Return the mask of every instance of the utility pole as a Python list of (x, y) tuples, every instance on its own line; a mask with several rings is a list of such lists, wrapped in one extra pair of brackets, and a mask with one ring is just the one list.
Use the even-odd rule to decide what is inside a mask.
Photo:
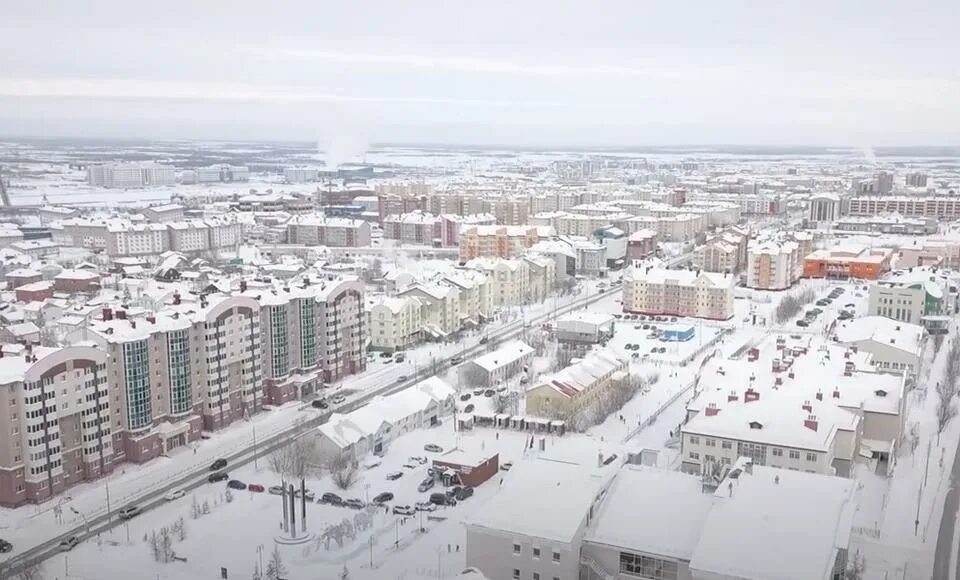
[(256, 428), (255, 421), (252, 422), (253, 446), (253, 457), (255, 469), (257, 471), (259, 471), (258, 461), (257, 446)]

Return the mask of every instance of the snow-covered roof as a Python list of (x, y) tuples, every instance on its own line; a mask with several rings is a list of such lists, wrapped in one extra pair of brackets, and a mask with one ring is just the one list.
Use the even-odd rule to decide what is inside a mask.
[(497, 531), (507, 531), (513, 536), (522, 535), (567, 543), (571, 542), (584, 524), (588, 511), (609, 483), (616, 470), (612, 467), (602, 468), (576, 463), (539, 458), (516, 464), (510, 472), (502, 488), (479, 510), (467, 517), (466, 525)]
[(504, 343), (496, 350), (476, 358), (471, 362), (489, 372), (491, 372), (498, 368), (504, 367), (514, 363), (525, 356), (532, 354), (533, 350), (530, 346), (520, 340), (514, 340)]
[(75, 269), (71, 270), (64, 270), (55, 276), (55, 279), (70, 280), (84, 280), (99, 279), (99, 274), (88, 270), (82, 270)]
[(870, 340), (919, 356), (924, 331), (922, 326), (894, 320), (880, 316), (866, 316), (839, 323), (834, 330), (838, 341), (844, 343), (859, 343)]
[(728, 478), (714, 494), (715, 503), (706, 519), (700, 539), (689, 562), (691, 570), (714, 574), (718, 577), (752, 580), (806, 580), (830, 577), (837, 548), (847, 548), (855, 506), (854, 502), (855, 480), (759, 466), (752, 466), (752, 474), (745, 471), (735, 478)]
[[(698, 543), (703, 525), (713, 504), (713, 498), (702, 492), (702, 485), (699, 477), (680, 472), (626, 464), (616, 477), (596, 517), (596, 524), (586, 533), (584, 540), (630, 551), (661, 555), (682, 560), (689, 560)], [(669, 525), (653, 526), (643, 522), (669, 522)]]
[(592, 352), (575, 364), (570, 365), (555, 373), (541, 378), (535, 385), (531, 386), (529, 390), (538, 389), (545, 386), (552, 389), (569, 398), (577, 395), (595, 386), (600, 378), (626, 366), (626, 362), (618, 358), (612, 350), (608, 349)]

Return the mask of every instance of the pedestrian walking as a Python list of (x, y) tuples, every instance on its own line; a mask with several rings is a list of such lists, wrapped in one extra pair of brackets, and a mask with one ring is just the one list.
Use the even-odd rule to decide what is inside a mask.
[(460, 547), (458, 543), (456, 546), (456, 552), (459, 552), (460, 551)]
[(448, 553), (452, 552), (451, 551), (451, 544), (448, 543)]

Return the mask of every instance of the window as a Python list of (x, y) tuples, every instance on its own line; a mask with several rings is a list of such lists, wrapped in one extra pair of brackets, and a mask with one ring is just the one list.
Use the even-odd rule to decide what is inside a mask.
[(704, 457), (705, 461), (711, 463), (715, 461), (715, 457), (713, 455), (707, 454)]
[(709, 439), (705, 439), (705, 445), (709, 447), (715, 447), (716, 445), (716, 441), (717, 440), (708, 438)]
[(556, 552), (553, 552), (553, 562), (560, 562), (560, 553)]
[(789, 454), (790, 459), (799, 459), (800, 457), (800, 452), (797, 450), (791, 450), (790, 449)]
[(521, 546), (518, 544), (514, 544), (513, 547), (513, 553), (518, 554), (521, 552)]
[(539, 547), (533, 547), (532, 549), (533, 557), (535, 558), (539, 558), (541, 553), (541, 551)]
[(690, 453), (689, 451), (689, 458), (695, 460), (699, 460), (699, 453), (691, 451)]
[(731, 449), (733, 444), (729, 441), (722, 441), (720, 446), (724, 449)]
[(690, 436), (689, 439), (689, 443), (694, 445), (699, 444), (699, 437), (695, 436)]
[(677, 562), (670, 561), (648, 556), (643, 556), (625, 552), (620, 552), (620, 572), (645, 578), (661, 580), (674, 580), (678, 577)]
[(772, 455), (778, 457), (782, 457), (783, 455), (783, 450), (780, 448), (772, 448)]
[(809, 453), (806, 453), (806, 460), (809, 462), (816, 462), (817, 460), (817, 455), (814, 453), (807, 452)]
[(518, 569), (513, 569), (513, 573), (512, 577), (516, 579), (519, 579), (520, 577), (520, 570)]

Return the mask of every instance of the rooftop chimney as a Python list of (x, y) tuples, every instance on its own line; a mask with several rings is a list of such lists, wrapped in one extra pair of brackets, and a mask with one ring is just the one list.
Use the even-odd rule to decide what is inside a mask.
[(808, 415), (808, 418), (804, 422), (804, 427), (805, 427), (814, 431), (818, 431), (818, 423), (817, 419), (815, 415)]
[(748, 388), (744, 396), (744, 402), (747, 403), (754, 401), (759, 400), (760, 394), (751, 388)]
[(152, 315), (148, 316), (146, 318), (147, 321), (153, 324), (156, 324), (156, 317)]
[(728, 402), (737, 401), (739, 400), (738, 394), (734, 391), (732, 391), (727, 395), (727, 400)]
[(240, 291), (241, 293), (246, 292), (247, 288), (247, 281), (245, 280), (241, 280), (240, 283)]
[(832, 397), (836, 399), (839, 399), (840, 397), (840, 392), (838, 388), (835, 388), (832, 394)]
[(823, 395), (822, 391), (818, 391), (816, 394), (816, 398), (818, 401), (822, 401), (823, 399)]
[(130, 322), (131, 328), (135, 329), (136, 327), (136, 323), (135, 321), (131, 319)]
[(802, 409), (810, 413), (812, 412), (812, 406), (809, 400), (806, 400), (802, 406)]
[(181, 297), (179, 293), (175, 292), (173, 295), (173, 304), (176, 305), (180, 305), (181, 303)]
[(124, 310), (120, 309), (116, 311), (116, 318), (120, 320), (126, 320), (127, 318), (127, 312)]
[(105, 321), (109, 321), (113, 320), (113, 312), (111, 308), (103, 308), (102, 311), (102, 319)]
[(705, 416), (716, 416), (720, 411), (719, 407), (718, 409), (715, 404), (711, 403), (705, 410)]

